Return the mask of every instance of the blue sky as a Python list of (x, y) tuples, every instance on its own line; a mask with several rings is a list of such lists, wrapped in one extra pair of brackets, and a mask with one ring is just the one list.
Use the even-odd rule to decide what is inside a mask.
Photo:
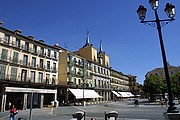
[[(95, 47), (99, 49), (100, 39), (102, 40), (103, 50), (109, 55), (112, 68), (123, 73), (128, 74), (136, 75), (138, 83), (143, 83), (145, 74), (155, 68), (163, 66), (157, 30), (155, 27), (151, 27), (140, 23), (136, 11), (140, 4), (144, 5), (147, 9), (147, 16), (146, 20), (154, 19), (154, 14), (147, 0), (73, 0), (1, 0), (0, 19), (4, 22), (3, 27), (13, 30), (19, 29), (22, 30), (22, 34), (26, 36), (33, 35), (36, 40), (44, 39), (46, 44), (54, 45), (57, 41), (61, 47), (67, 46), (67, 49), (71, 51), (76, 51), (85, 44), (86, 33), (87, 29), (90, 31), (90, 41), (93, 45)], [(176, 7), (176, 12), (175, 21), (167, 25), (162, 28), (167, 60), (171, 65), (180, 66), (180, 28), (180, 0), (160, 0), (158, 12), (161, 19), (167, 18), (164, 9), (167, 2), (173, 3)]]

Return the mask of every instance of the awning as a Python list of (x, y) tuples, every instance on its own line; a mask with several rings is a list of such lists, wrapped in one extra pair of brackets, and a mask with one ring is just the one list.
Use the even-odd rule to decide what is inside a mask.
[(118, 92), (122, 97), (126, 97), (126, 98), (130, 97), (134, 97), (134, 95), (132, 93), (128, 92)]
[(131, 97), (135, 97), (134, 96), (131, 92), (126, 92), (127, 95)]
[(5, 92), (20, 92), (33, 93), (31, 92), (36, 93), (50, 93), (57, 94), (57, 90), (47, 89), (39, 89), (31, 88), (27, 88), (13, 87), (5, 87)]
[(72, 92), (72, 93), (76, 98), (77, 99), (90, 98), (102, 98), (102, 96), (101, 96), (93, 90), (85, 89), (70, 89), (68, 90)]
[(112, 91), (112, 93), (116, 95), (118, 97), (123, 97), (115, 91)]

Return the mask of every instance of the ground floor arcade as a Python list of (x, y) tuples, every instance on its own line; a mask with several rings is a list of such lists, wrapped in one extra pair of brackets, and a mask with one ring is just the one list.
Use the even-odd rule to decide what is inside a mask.
[[(14, 87), (2, 87), (1, 85), (0, 92), (0, 105), (1, 111), (9, 110), (11, 106), (11, 105), (15, 105), (17, 109), (25, 109), (30, 108), (31, 103), (32, 105), (32, 107), (35, 108), (42, 108), (43, 106), (50, 105), (52, 101), (58, 100), (57, 99), (57, 90), (55, 89), (42, 89), (32, 88)], [(33, 98), (32, 100), (31, 102), (31, 98)]]

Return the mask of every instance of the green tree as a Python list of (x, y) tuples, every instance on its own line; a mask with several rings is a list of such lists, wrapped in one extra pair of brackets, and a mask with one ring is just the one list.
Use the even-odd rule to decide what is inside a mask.
[(165, 80), (156, 75), (153, 75), (151, 76), (144, 81), (144, 89), (143, 89), (145, 93), (149, 94), (150, 100), (155, 100), (153, 96), (153, 95), (165, 93), (166, 91), (166, 89)]
[(171, 86), (174, 97), (175, 96), (179, 98), (180, 98), (180, 91), (179, 93), (180, 89), (180, 72), (177, 73), (171, 76), (170, 81), (171, 79)]

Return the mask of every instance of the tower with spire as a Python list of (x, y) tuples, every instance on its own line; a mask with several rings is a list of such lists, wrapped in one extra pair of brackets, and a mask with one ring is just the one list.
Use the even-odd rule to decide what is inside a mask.
[(102, 40), (100, 40), (100, 48), (98, 54), (98, 61), (102, 66), (103, 62), (103, 55), (102, 44)]
[(109, 56), (106, 54), (105, 53), (103, 50), (102, 44), (102, 40), (100, 40), (100, 46), (98, 54), (98, 60), (99, 64), (106, 66), (109, 66)]
[(84, 48), (90, 46), (92, 46), (92, 44), (90, 44), (89, 31), (87, 30), (86, 42), (84, 46), (82, 47)]
[(100, 40), (100, 48), (98, 52), (96, 48), (94, 48), (93, 44), (90, 43), (89, 31), (87, 31), (86, 42), (84, 46), (77, 51), (75, 52), (74, 53), (83, 57), (90, 61), (96, 62), (104, 66), (109, 67), (109, 59), (108, 55), (105, 54), (105, 52), (103, 52), (102, 45), (102, 40)]

